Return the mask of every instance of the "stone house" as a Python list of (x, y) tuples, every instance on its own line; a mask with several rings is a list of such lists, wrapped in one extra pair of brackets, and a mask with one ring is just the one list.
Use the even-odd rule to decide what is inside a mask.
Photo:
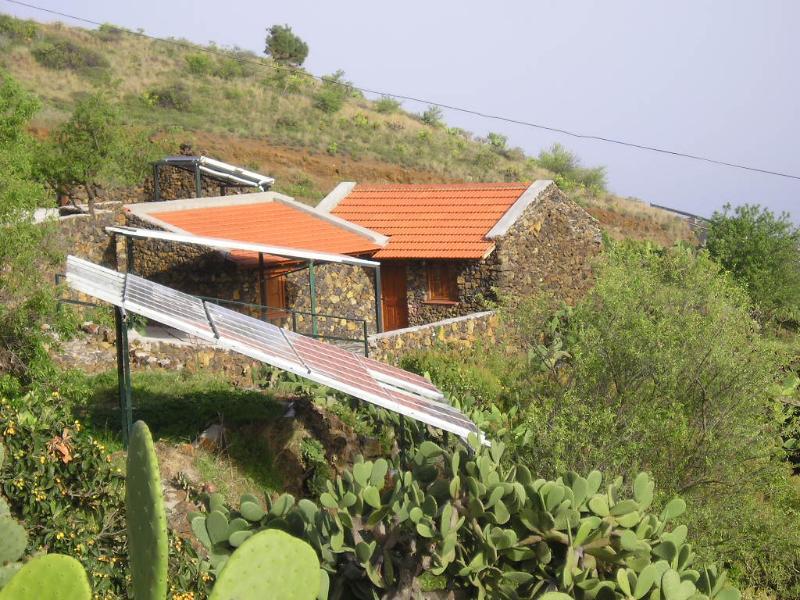
[[(483, 310), (491, 301), (549, 291), (572, 303), (592, 285), (590, 259), (600, 251), (600, 229), (589, 213), (564, 196), (550, 180), (531, 183), (484, 183), (425, 185), (360, 185), (342, 182), (315, 209), (275, 192), (125, 205), (127, 225), (247, 242), (367, 258), (380, 262), (381, 298), (377, 300), (378, 283), (373, 269), (347, 264), (319, 264), (313, 272), (314, 285), (309, 286), (309, 265), (290, 260), (238, 251), (228, 253), (159, 240), (138, 240), (133, 243), (129, 267), (139, 274), (194, 294), (269, 306), (267, 316), (272, 319), (292, 318), (306, 324), (313, 305), (320, 333), (352, 332), (363, 325), (369, 333), (428, 323)], [(382, 312), (382, 328), (376, 323)]]
[(592, 285), (591, 260), (600, 250), (600, 230), (595, 219), (561, 192), (552, 181), (545, 180), (532, 183), (480, 183), (425, 185), (360, 185), (350, 182), (341, 183), (318, 205), (318, 209), (388, 236), (389, 242), (372, 255), (381, 262), (383, 285), (384, 330), (414, 326), (480, 311), (498, 299), (535, 295), (544, 290), (555, 293), (568, 303), (574, 303)]

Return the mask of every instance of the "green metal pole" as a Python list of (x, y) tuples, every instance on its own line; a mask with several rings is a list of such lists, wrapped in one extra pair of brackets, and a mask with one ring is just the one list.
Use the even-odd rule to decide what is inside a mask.
[(115, 319), (116, 339), (118, 384), (121, 418), (123, 444), (126, 449), (132, 425), (131, 380), (126, 317), (121, 307), (115, 307)]
[(312, 259), (309, 263), (309, 276), (310, 298), (312, 325), (312, 335), (316, 337), (318, 333), (317, 315), (316, 306), (316, 288), (315, 265), (314, 261)]

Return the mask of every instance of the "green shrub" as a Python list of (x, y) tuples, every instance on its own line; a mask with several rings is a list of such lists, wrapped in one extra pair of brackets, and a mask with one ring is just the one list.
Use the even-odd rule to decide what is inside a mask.
[(343, 106), (345, 97), (341, 90), (330, 86), (324, 86), (315, 94), (313, 104), (316, 108), (326, 113), (330, 114), (338, 112)]
[(144, 93), (144, 97), (145, 101), (152, 106), (161, 108), (185, 111), (190, 109), (192, 102), (191, 95), (187, 88), (180, 82), (165, 86), (151, 89)]
[(756, 205), (744, 205), (734, 208), (727, 204), (721, 212), (715, 212), (709, 223), (707, 245), (712, 256), (740, 282), (746, 287), (754, 303), (768, 316), (800, 320), (800, 239), (800, 231), (792, 222), (788, 214), (775, 215), (769, 210)]
[(110, 66), (108, 60), (101, 54), (91, 49), (65, 38), (47, 37), (42, 41), (35, 44), (31, 49), (31, 55), (44, 67), (56, 70), (70, 70), (82, 73), (87, 73), (93, 70), (104, 69)]
[(205, 53), (196, 53), (185, 56), (188, 72), (194, 75), (208, 75), (212, 73), (213, 69), (213, 62), (210, 56)]
[(420, 116), (422, 122), (433, 127), (438, 127), (442, 125), (443, 113), (439, 106), (431, 105)]
[(0, 14), (0, 36), (5, 38), (14, 42), (28, 42), (34, 39), (38, 32), (38, 26), (35, 22), (28, 20), (24, 20), (18, 19), (9, 15)]
[(576, 186), (581, 186), (592, 192), (597, 192), (605, 190), (606, 184), (606, 176), (605, 167), (585, 168), (580, 166), (580, 162), (576, 155), (569, 151), (560, 144), (556, 143), (547, 151), (541, 151), (536, 161), (539, 166), (552, 172), (561, 178), (560, 186), (566, 189)]
[(92, 31), (92, 34), (99, 39), (107, 43), (120, 41), (125, 33), (124, 29), (109, 23), (102, 23), (97, 29)]
[[(76, 557), (87, 570), (96, 597), (126, 598), (129, 583), (126, 576), (124, 477), (119, 460), (73, 416), (69, 402), (58, 393), (48, 394), (32, 393), (0, 398), (0, 426), (8, 458), (2, 469), (2, 489), (13, 513), (23, 520), (29, 533), (29, 548), (66, 554)], [(174, 540), (170, 547), (170, 579), (176, 583), (176, 590), (200, 592), (206, 589), (197, 558), (190, 545)]]
[(375, 110), (380, 113), (385, 114), (392, 114), (398, 111), (400, 107), (401, 103), (397, 100), (389, 96), (382, 96), (379, 100), (375, 101), (374, 106)]

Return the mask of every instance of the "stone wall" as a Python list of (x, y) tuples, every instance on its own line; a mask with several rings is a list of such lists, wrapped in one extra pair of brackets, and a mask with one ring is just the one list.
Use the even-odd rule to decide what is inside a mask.
[(59, 217), (57, 223), (60, 250), (67, 254), (75, 255), (112, 268), (116, 268), (116, 249), (112, 237), (105, 232), (106, 227), (120, 224), (124, 222), (120, 211), (121, 203), (105, 203), (97, 207), (95, 217), (88, 214), (78, 214)]
[(407, 288), (409, 325), (415, 326), (485, 310), (488, 301), (495, 300), (493, 287), (496, 281), (496, 274), (492, 260), (483, 261), (469, 260), (449, 261), (457, 271), (458, 302), (452, 304), (428, 302), (428, 281), (427, 270), (429, 263), (435, 261), (420, 260), (407, 262)]
[(573, 304), (589, 290), (594, 283), (591, 262), (601, 252), (601, 234), (598, 222), (581, 207), (566, 197), (554, 184), (544, 190), (502, 237), (496, 240), (496, 248), (493, 259), (496, 263), (498, 292), (502, 299), (511, 301), (515, 298), (537, 295), (544, 291), (554, 294), (560, 300)]
[[(318, 264), (315, 268), (316, 293), (317, 297), (316, 312), (335, 316), (340, 318), (318, 317), (318, 333), (351, 338), (363, 337), (363, 325), (357, 320), (366, 320), (369, 333), (376, 333), (374, 277), (371, 269), (356, 266), (332, 264)], [(287, 275), (287, 305), (294, 310), (311, 312), (310, 297), (309, 274), (307, 268)], [(310, 316), (297, 315), (297, 331), (303, 333), (311, 333)]]
[(405, 353), (442, 346), (458, 348), (470, 348), (479, 341), (494, 342), (497, 326), (497, 317), (494, 311), (485, 311), (425, 324), (373, 335), (369, 337), (369, 356), (374, 359), (390, 363), (395, 362)]

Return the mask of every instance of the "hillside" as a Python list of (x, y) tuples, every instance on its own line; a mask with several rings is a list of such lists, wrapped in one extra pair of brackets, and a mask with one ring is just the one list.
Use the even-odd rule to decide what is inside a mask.
[(316, 81), (304, 72), (284, 69), (268, 59), (240, 49), (203, 48), (182, 40), (156, 41), (110, 26), (87, 30), (57, 24), (40, 24), (0, 15), (0, 63), (27, 89), (36, 93), (43, 104), (33, 124), (44, 134), (67, 117), (78, 98), (97, 87), (120, 102), (131, 124), (191, 145), (198, 151), (269, 174), (277, 179), (277, 190), (314, 204), (340, 180), (354, 180), (366, 183), (450, 181), (502, 181), (556, 178), (562, 188), (597, 217), (611, 236), (653, 240), (665, 244), (693, 237), (682, 220), (637, 200), (621, 198), (597, 189), (589, 190), (566, 175), (550, 172), (518, 148), (509, 147), (502, 136), (477, 137), (461, 129), (449, 127), (434, 114), (425, 119), (403, 110), (396, 102), (386, 99), (370, 101), (348, 86), (341, 73), (329, 76), (338, 83)]

